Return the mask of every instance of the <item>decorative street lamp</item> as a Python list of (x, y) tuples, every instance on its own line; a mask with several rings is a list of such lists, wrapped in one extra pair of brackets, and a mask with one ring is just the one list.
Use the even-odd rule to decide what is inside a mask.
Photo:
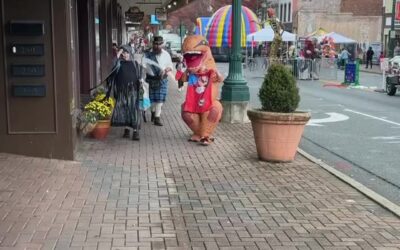
[(232, 30), (236, 31), (232, 33), (232, 46), (229, 61), (229, 72), (228, 76), (225, 80), (222, 88), (221, 101), (224, 109), (222, 119), (224, 122), (235, 123), (241, 123), (248, 122), (247, 111), (250, 99), (250, 95), (246, 80), (243, 78), (242, 69), (241, 39), (241, 35), (243, 31), (241, 25), (242, 13), (241, 15), (242, 4), (242, 0), (234, 0), (232, 4), (232, 17), (233, 23)]
[(261, 21), (264, 25), (265, 19), (265, 11), (267, 7), (267, 5), (265, 1), (263, 2), (262, 2), (260, 6), (261, 6)]
[(258, 4), (257, 5), (257, 10), (256, 12), (260, 22), (260, 26), (261, 24), (262, 28), (264, 28), (267, 17), (266, 16), (266, 12), (267, 8), (271, 6), (271, 2), (267, 0), (257, 0)]

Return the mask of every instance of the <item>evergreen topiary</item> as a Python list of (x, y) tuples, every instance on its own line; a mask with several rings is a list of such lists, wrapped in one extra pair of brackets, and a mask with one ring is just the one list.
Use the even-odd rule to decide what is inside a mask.
[(273, 63), (268, 70), (267, 74), (266, 74), (258, 95), (260, 99), (263, 111), (286, 113), (294, 112), (298, 106), (300, 100), (299, 91), (296, 85), (296, 81), (293, 75), (282, 64)]

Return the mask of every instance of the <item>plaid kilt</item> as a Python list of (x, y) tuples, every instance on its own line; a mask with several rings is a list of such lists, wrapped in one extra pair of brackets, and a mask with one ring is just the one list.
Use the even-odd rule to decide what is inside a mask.
[(166, 79), (161, 80), (161, 83), (162, 81), (160, 88), (155, 89), (150, 87), (149, 90), (149, 94), (150, 102), (153, 103), (161, 103), (165, 102), (168, 89), (168, 80)]

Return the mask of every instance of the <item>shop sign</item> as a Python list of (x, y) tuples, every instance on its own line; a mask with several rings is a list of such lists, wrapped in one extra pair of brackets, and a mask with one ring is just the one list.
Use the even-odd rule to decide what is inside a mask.
[(144, 16), (144, 12), (139, 9), (139, 8), (135, 6), (128, 9), (129, 10), (125, 12), (125, 16), (128, 21), (135, 22), (141, 22), (143, 20)]
[(155, 13), (157, 20), (162, 21), (166, 21), (167, 19), (167, 13), (165, 9), (163, 8), (156, 8), (155, 11)]

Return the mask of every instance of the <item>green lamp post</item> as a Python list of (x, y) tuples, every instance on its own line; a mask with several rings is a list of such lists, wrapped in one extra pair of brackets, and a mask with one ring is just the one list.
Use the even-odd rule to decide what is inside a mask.
[(248, 104), (249, 106), (250, 95), (246, 80), (243, 78), (242, 69), (241, 39), (241, 18), (242, 0), (233, 0), (232, 7), (232, 17), (233, 23), (232, 30), (239, 32), (232, 32), (232, 47), (229, 62), (229, 72), (228, 76), (225, 80), (222, 88), (221, 101), (224, 109), (222, 117), (222, 121), (232, 123), (241, 123), (248, 122), (247, 112)]

